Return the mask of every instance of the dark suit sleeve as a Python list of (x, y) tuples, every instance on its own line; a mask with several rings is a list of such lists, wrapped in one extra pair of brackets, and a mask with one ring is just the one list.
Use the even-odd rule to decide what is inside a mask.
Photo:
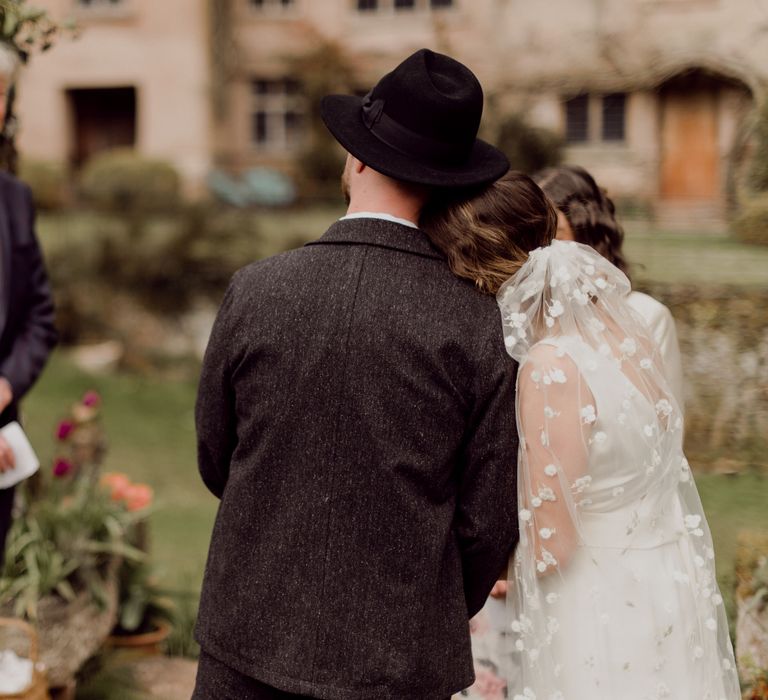
[(476, 380), (475, 405), (470, 418), (469, 431), (466, 440), (454, 527), (461, 553), (466, 603), (470, 617), (474, 616), (483, 606), (495, 582), (502, 574), (519, 536), (517, 517), (516, 471), (518, 441), (515, 417), (515, 395), (516, 365), (505, 352), (499, 324), (499, 335), (491, 338), (484, 350)]
[(29, 279), (25, 281), (28, 286), (26, 313), (22, 326), (15, 336), (10, 352), (0, 365), (0, 376), (5, 377), (12, 386), (14, 401), (18, 401), (32, 386), (42, 371), (51, 350), (56, 345), (57, 337), (54, 320), (54, 309), (51, 292), (39, 244), (34, 231), (34, 208), (30, 191), (25, 185), (19, 185), (10, 206), (19, 206), (24, 208), (23, 215), (16, 219), (29, 227), (29, 231), (21, 232), (19, 238), (25, 242), (24, 249), (30, 274)]
[(231, 356), (233, 340), (232, 332), (234, 285), (234, 279), (225, 296), (213, 327), (204, 358), (196, 403), (195, 416), (197, 436), (198, 466), (203, 482), (214, 495), (221, 499), (228, 478), (230, 461), (237, 443), (235, 401), (234, 389), (231, 383)]

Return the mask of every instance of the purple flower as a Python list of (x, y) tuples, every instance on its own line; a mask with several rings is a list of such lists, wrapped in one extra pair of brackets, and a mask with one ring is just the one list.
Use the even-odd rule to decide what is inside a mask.
[(56, 436), (59, 441), (65, 441), (68, 437), (73, 431), (75, 427), (74, 423), (70, 420), (62, 420), (57, 427)]
[(65, 476), (71, 472), (73, 468), (72, 464), (67, 460), (63, 458), (57, 458), (54, 463), (53, 470), (53, 475), (57, 478), (61, 478)]

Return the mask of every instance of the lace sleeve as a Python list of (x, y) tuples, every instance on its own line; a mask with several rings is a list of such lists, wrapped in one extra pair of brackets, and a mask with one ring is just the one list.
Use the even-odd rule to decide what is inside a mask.
[(540, 577), (566, 565), (578, 541), (578, 530), (573, 492), (578, 492), (590, 481), (587, 473), (588, 451), (592, 423), (596, 420), (594, 398), (572, 359), (553, 345), (542, 344), (534, 348), (520, 372), (518, 383), (520, 414), (521, 455), (519, 475), (519, 492), (521, 525), (536, 557), (536, 570)]

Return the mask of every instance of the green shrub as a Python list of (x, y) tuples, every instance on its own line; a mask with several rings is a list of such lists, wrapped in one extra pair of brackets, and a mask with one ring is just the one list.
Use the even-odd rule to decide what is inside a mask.
[(345, 163), (345, 154), (328, 134), (318, 138), (314, 144), (303, 152), (301, 160), (301, 167), (298, 174), (298, 185), (303, 200), (336, 201), (341, 200), (341, 177)]
[(564, 142), (560, 135), (550, 130), (530, 125), (521, 114), (511, 114), (502, 121), (497, 138), (497, 147), (509, 157), (512, 169), (532, 174), (546, 167), (558, 165), (561, 161)]
[(124, 228), (116, 234), (102, 238), (94, 272), (96, 278), (115, 288), (131, 292), (163, 310), (178, 309), (197, 295), (220, 292), (237, 269), (262, 256), (262, 242), (256, 217), (252, 212), (202, 204), (181, 206), (173, 215), (133, 216), (123, 218)]
[(64, 208), (68, 202), (69, 192), (67, 178), (67, 170), (63, 163), (51, 161), (24, 161), (20, 163), (19, 174), (20, 179), (30, 186), (35, 204), (38, 209), (46, 211), (58, 210)]
[(754, 127), (754, 137), (755, 149), (751, 156), (748, 185), (753, 191), (760, 192), (768, 191), (768, 100), (766, 100), (756, 112), (756, 121)]
[(745, 243), (768, 246), (768, 196), (759, 196), (745, 203), (740, 213), (732, 223), (732, 230), (736, 238)]
[(81, 176), (80, 191), (86, 201), (103, 211), (140, 213), (161, 212), (172, 210), (180, 203), (180, 177), (175, 168), (165, 161), (147, 158), (129, 149), (117, 149), (98, 154), (87, 163)]

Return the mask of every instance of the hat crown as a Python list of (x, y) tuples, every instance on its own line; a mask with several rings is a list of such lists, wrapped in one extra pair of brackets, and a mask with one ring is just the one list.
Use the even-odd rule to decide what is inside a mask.
[(422, 48), (410, 56), (378, 82), (364, 98), (346, 95), (326, 95), (320, 106), (323, 121), (336, 139), (350, 154), (371, 168), (395, 180), (437, 187), (452, 188), (481, 185), (495, 180), (510, 168), (505, 154), (477, 137), (483, 108), (483, 91), (475, 75), (466, 67), (450, 57)]
[(371, 101), (381, 101), (381, 109), (385, 115), (406, 129), (436, 141), (451, 144), (459, 158), (471, 149), (477, 135), (483, 111), (483, 93), (481, 85), (473, 73), (465, 66), (450, 57), (425, 49), (421, 49), (409, 57), (391, 72), (383, 77), (370, 93)]

